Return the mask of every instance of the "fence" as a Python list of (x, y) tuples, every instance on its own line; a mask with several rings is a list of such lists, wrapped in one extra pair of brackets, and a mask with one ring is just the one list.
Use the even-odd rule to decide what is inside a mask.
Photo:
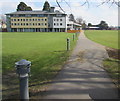
[(81, 30), (67, 30), (68, 33), (74, 33), (81, 32)]

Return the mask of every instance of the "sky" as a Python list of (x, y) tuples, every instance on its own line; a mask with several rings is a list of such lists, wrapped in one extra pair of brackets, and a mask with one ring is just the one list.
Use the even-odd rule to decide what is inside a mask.
[[(86, 1), (84, 0), (57, 0), (59, 1), (61, 6), (64, 10), (66, 14), (71, 14), (71, 13), (76, 17), (74, 18), (78, 18), (81, 17), (84, 21), (85, 19), (86, 23), (92, 23), (93, 25), (98, 24), (99, 24), (101, 20), (102, 22), (102, 20), (107, 22), (109, 26), (118, 26), (118, 7), (116, 5), (112, 5), (110, 8), (111, 3), (106, 4), (99, 6), (97, 5), (100, 5), (102, 1), (105, 1), (103, 0), (89, 0), (89, 8), (87, 4), (83, 5), (85, 6), (80, 6)], [(16, 11), (17, 6), (20, 2), (24, 2), (29, 6), (31, 6), (33, 10), (42, 10), (43, 6), (43, 5), (46, 0), (1, 0), (0, 3), (0, 14), (4, 14), (14, 12)], [(47, 0), (50, 4), (50, 6), (52, 6), (56, 7), (56, 10), (60, 10), (60, 9), (57, 5), (56, 0)], [(115, 0), (117, 1), (119, 0)]]

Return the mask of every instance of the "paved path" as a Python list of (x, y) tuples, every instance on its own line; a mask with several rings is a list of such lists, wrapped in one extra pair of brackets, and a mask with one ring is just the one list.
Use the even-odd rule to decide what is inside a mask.
[(50, 86), (48, 90), (45, 94), (44, 99), (116, 99), (118, 94), (114, 84), (111, 81), (111, 80), (107, 74), (102, 68), (102, 60), (108, 57), (107, 53), (103, 46), (100, 45), (91, 41), (86, 38), (83, 32), (82, 32), (77, 43), (76, 47), (73, 52), (72, 55), (68, 61), (68, 62), (64, 67), (63, 69), (58, 75)]

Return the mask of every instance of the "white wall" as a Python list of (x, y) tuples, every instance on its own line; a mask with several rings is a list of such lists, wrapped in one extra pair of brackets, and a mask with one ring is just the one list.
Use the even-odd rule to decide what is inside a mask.
[[(53, 28), (66, 28), (66, 17), (53, 17)], [(62, 21), (61, 22), (61, 20), (62, 20)], [(54, 26), (54, 24), (55, 24), (55, 25)], [(61, 24), (62, 24), (62, 25), (61, 26)]]

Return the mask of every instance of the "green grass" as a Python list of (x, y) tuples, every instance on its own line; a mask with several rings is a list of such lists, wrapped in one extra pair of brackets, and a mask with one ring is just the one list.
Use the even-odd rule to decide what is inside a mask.
[(118, 31), (114, 30), (87, 30), (86, 29), (85, 34), (89, 39), (101, 44), (109, 47), (117, 49), (120, 48), (119, 46), (118, 48)]
[(105, 69), (109, 74), (113, 80), (113, 83), (114, 81), (117, 86), (118, 87), (120, 88), (120, 83), (119, 85), (120, 79), (120, 60), (114, 59), (107, 59), (105, 60), (104, 60), (103, 64)]
[(43, 33), (38, 32), (36, 33), (30, 32), (32, 33), (24, 32), (18, 32), (14, 33), (10, 32), (4, 33), (2, 33), (2, 63), (3, 77), (7, 78), (7, 79), (3, 81), (3, 89), (8, 89), (13, 87), (13, 84), (15, 84), (14, 86), (15, 88), (17, 84), (18, 86), (18, 79), (16, 74), (14, 74), (15, 70), (15, 62), (16, 62), (22, 59), (26, 59), (32, 62), (31, 70), (30, 85), (51, 81), (57, 73), (59, 71), (71, 52), (72, 51), (66, 51), (66, 39), (69, 37), (71, 40), (71, 50), (72, 50), (75, 45), (76, 41), (73, 42), (72, 38), (73, 34), (73, 33), (51, 33), (53, 32), (47, 33), (43, 32)]

